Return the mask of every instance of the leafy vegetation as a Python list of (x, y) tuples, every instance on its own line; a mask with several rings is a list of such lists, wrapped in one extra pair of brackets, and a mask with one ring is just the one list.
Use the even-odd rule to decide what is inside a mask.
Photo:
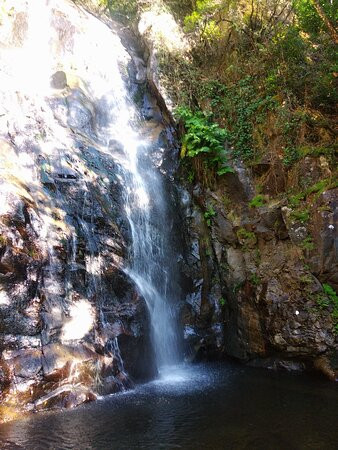
[(122, 17), (130, 18), (135, 16), (137, 11), (137, 0), (97, 0), (98, 5), (106, 7), (112, 15), (118, 15)]
[(331, 308), (331, 316), (333, 321), (334, 329), (335, 333), (338, 334), (338, 296), (334, 289), (329, 284), (325, 283), (323, 285), (323, 294), (319, 294), (317, 297), (316, 302), (320, 309), (324, 309)]
[(176, 116), (181, 119), (186, 130), (182, 139), (181, 158), (189, 157), (190, 158), (202, 157), (205, 167), (215, 169), (218, 176), (234, 171), (228, 164), (227, 153), (225, 146), (225, 142), (229, 135), (226, 129), (220, 128), (217, 124), (212, 122), (211, 116), (200, 111), (192, 112), (189, 108), (183, 107), (176, 108)]
[[(314, 199), (317, 199), (321, 194), (327, 190), (335, 188), (338, 186), (338, 182), (336, 177), (330, 178), (325, 178), (310, 186), (304, 191), (299, 192), (295, 195), (289, 197), (289, 205), (293, 208), (298, 208), (301, 204), (301, 202), (306, 200), (308, 196), (314, 195)], [(291, 213), (294, 215), (296, 212)]]
[(313, 240), (311, 236), (307, 236), (302, 242), (301, 244), (301, 248), (306, 251), (310, 251), (314, 250), (315, 246), (314, 245)]
[(181, 153), (182, 158), (186, 155), (190, 157), (194, 157), (202, 153), (210, 154), (217, 162), (222, 160), (224, 157), (224, 142), (228, 135), (227, 131), (218, 127), (218, 125), (210, 122), (210, 116), (207, 115), (200, 112), (193, 113), (190, 109), (183, 107), (179, 107), (176, 111), (177, 116), (183, 121), (187, 131), (183, 138), (183, 143)]
[(259, 286), (261, 284), (261, 280), (259, 276), (255, 273), (251, 274), (250, 278), (250, 282), (255, 286)]
[(299, 222), (303, 224), (309, 221), (310, 217), (310, 213), (308, 208), (303, 209), (299, 209), (291, 212), (291, 219), (296, 222)]
[(219, 300), (219, 304), (221, 307), (225, 307), (227, 303), (225, 298), (221, 297)]
[[(192, 49), (186, 54), (158, 54), (162, 81), (176, 106), (176, 116), (179, 120), (182, 140), (181, 155), (182, 177), (190, 183), (217, 190), (231, 221), (241, 224), (227, 188), (228, 177), (224, 176), (236, 166), (230, 160), (239, 160), (253, 175), (257, 195), (249, 202), (250, 208), (261, 208), (269, 199), (269, 204), (279, 203), (291, 209), (290, 216), (291, 222), (300, 223), (305, 227), (310, 220), (313, 207), (323, 192), (337, 186), (335, 175), (335, 121), (338, 96), (336, 87), (338, 70), (335, 45), (338, 41), (335, 25), (337, 21), (337, 3), (330, 0), (202, 0), (161, 0), (172, 12), (183, 27)], [(242, 250), (257, 249), (257, 237), (253, 231), (239, 226), (236, 234)], [(324, 292), (319, 302), (322, 308), (332, 308), (335, 298), (323, 285)], [(312, 237), (309, 233), (300, 244), (305, 253), (316, 249)], [(210, 204), (203, 215), (209, 227), (216, 213)], [(115, 10), (129, 9), (128, 3), (148, 3), (146, 2), (113, 1)], [(307, 160), (313, 161), (314, 171), (308, 174)], [(255, 285), (259, 283), (258, 275), (253, 274), (250, 281)], [(328, 205), (318, 204), (318, 209), (331, 207)], [(241, 288), (234, 286), (234, 292)]]
[(207, 225), (210, 227), (211, 225), (211, 219), (216, 216), (216, 212), (211, 204), (204, 213), (204, 217), (206, 220)]
[[(167, 78), (167, 88), (178, 105), (185, 105), (201, 120), (207, 120), (209, 126), (214, 123), (227, 131), (226, 139), (230, 157), (241, 158), (249, 167), (268, 159), (272, 171), (290, 171), (298, 161), (309, 155), (316, 157), (324, 155), (334, 168), (334, 114), (338, 98), (335, 86), (338, 69), (336, 61), (334, 24), (337, 18), (337, 6), (329, 0), (254, 0), (250, 2), (227, 0), (166, 0), (167, 4), (182, 23), (192, 45), (192, 52), (183, 58), (166, 56), (163, 68)], [(194, 181), (198, 181), (211, 166), (207, 165), (197, 171)], [(262, 180), (263, 190), (268, 178)], [(279, 169), (282, 161), (284, 168)]]
[(259, 194), (260, 195), (256, 195), (249, 203), (249, 205), (251, 208), (255, 208), (263, 206), (266, 202), (265, 197), (263, 195)]
[(242, 227), (237, 230), (237, 237), (244, 250), (247, 250), (248, 248), (252, 248), (256, 245), (257, 241), (257, 237), (256, 237), (255, 233), (247, 230), (243, 227)]

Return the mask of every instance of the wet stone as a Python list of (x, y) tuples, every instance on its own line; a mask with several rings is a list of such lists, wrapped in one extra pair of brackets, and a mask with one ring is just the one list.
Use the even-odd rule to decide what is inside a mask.
[(51, 87), (55, 89), (64, 89), (67, 85), (67, 78), (65, 72), (61, 71), (57, 71), (52, 75), (50, 83)]

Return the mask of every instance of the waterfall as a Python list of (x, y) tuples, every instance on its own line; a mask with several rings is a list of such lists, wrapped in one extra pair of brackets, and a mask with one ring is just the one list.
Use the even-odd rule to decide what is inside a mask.
[(170, 252), (168, 217), (163, 188), (160, 175), (151, 164), (146, 146), (139, 145), (136, 152), (129, 153), (133, 158), (129, 175), (129, 184), (126, 189), (125, 195), (127, 216), (132, 230), (132, 262), (127, 271), (138, 287), (140, 292), (146, 301), (149, 309), (153, 332), (153, 338), (158, 365), (163, 366), (171, 365), (178, 361), (178, 348), (176, 322), (173, 310), (173, 291), (170, 285), (174, 283), (171, 265), (175, 265)]
[[(89, 92), (96, 100), (95, 131), (102, 145), (101, 151), (112, 157), (118, 162), (120, 180), (124, 189), (122, 193), (125, 210), (131, 232), (129, 263), (125, 268), (125, 272), (135, 283), (141, 296), (145, 299), (149, 311), (152, 331), (152, 339), (158, 367), (175, 364), (179, 359), (178, 331), (175, 313), (176, 292), (175, 271), (175, 256), (170, 243), (170, 223), (162, 175), (159, 168), (152, 162), (151, 145), (141, 134), (142, 122), (126, 85), (125, 75), (122, 68), (128, 56), (118, 37), (111, 33), (109, 29), (94, 21), (87, 23), (87, 32), (74, 45), (74, 53), (85, 59), (76, 64), (82, 68)], [(94, 261), (93, 252), (90, 251), (90, 266)], [(89, 38), (93, 35), (97, 36), (94, 42)], [(91, 235), (87, 240), (92, 242)], [(84, 223), (81, 230), (85, 231)]]
[(139, 292), (146, 301), (150, 315), (152, 330), (152, 338), (157, 360), (157, 364), (159, 368), (172, 365), (179, 361), (178, 329), (175, 314), (175, 256), (170, 244), (170, 222), (163, 183), (163, 176), (152, 161), (151, 154), (151, 145), (139, 136), (140, 119), (128, 93), (117, 66), (114, 89), (104, 96), (106, 108), (109, 112), (109, 125), (102, 134), (106, 136), (107, 151), (118, 142), (123, 149), (123, 157), (120, 162), (120, 175), (124, 189), (123, 196), (126, 215), (131, 229), (130, 264), (124, 269), (135, 283)]
[[(71, 2), (63, 0), (28, 0), (20, 5), (20, 16), (25, 25), (17, 37), (20, 42), (13, 48), (9, 45), (0, 55), (1, 67), (2, 102), (6, 113), (6, 123), (2, 121), (1, 135), (16, 147), (17, 154), (13, 151), (6, 159), (12, 164), (8, 171), (7, 192), (2, 191), (10, 208), (11, 190), (19, 196), (24, 189), (31, 215), (30, 222), (36, 236), (36, 245), (44, 259), (44, 265), (37, 281), (42, 302), (42, 346), (54, 341), (69, 345), (84, 339), (93, 340), (98, 347), (108, 339), (114, 343), (109, 351), (119, 362), (119, 370), (124, 372), (118, 341), (119, 333), (132, 334), (123, 323), (117, 332), (115, 310), (119, 306), (114, 290), (107, 288), (107, 275), (103, 281), (102, 272), (108, 267), (111, 273), (123, 270), (147, 304), (151, 323), (151, 335), (158, 368), (176, 363), (179, 359), (177, 323), (175, 309), (177, 292), (175, 280), (176, 258), (170, 242), (171, 221), (166, 198), (165, 180), (158, 161), (154, 162), (152, 152), (157, 150), (144, 136), (144, 122), (137, 110), (127, 86), (131, 58), (116, 32)], [(130, 224), (124, 239), (129, 243), (129, 254), (126, 262), (111, 252), (109, 262), (104, 257), (105, 244), (111, 236), (102, 236), (109, 231), (114, 233), (106, 206), (116, 185), (122, 198), (122, 208), (115, 214)], [(97, 219), (99, 214), (106, 228), (103, 232)], [(32, 255), (40, 256), (35, 248), (29, 250)], [(117, 237), (123, 241), (123, 230)], [(61, 81), (55, 82), (57, 75), (61, 75)], [(17, 185), (10, 181), (17, 177)], [(26, 183), (21, 187), (20, 178)]]

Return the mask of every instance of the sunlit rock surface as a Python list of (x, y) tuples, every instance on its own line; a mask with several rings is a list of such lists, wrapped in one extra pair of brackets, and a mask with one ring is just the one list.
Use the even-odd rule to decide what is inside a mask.
[(137, 32), (141, 39), (144, 45), (147, 67), (145, 72), (151, 89), (158, 99), (163, 110), (171, 117), (175, 106), (169, 94), (163, 78), (163, 73), (160, 67), (160, 60), (167, 55), (175, 56), (179, 58), (187, 58), (190, 46), (181, 26), (175, 19), (172, 13), (162, 0), (147, 0), (138, 4)]
[[(0, 370), (1, 406), (1, 420), (13, 419), (19, 410), (38, 410), (53, 407), (72, 407), (101, 395), (125, 389), (135, 380), (151, 378), (155, 373), (147, 310), (133, 283), (123, 271), (130, 241), (130, 231), (121, 202), (122, 177), (118, 174), (128, 163), (123, 150), (130, 140), (125, 123), (133, 120), (143, 144), (156, 146), (155, 163), (160, 168), (164, 162), (164, 150), (168, 140), (158, 107), (145, 88), (144, 63), (132, 41), (127, 52), (118, 36), (118, 26), (112, 22), (105, 24), (67, 0), (42, 1), (30, 0), (24, 2), (6, 1), (0, 29), (0, 349), (2, 354)], [(133, 109), (121, 112), (118, 105), (123, 96), (124, 82), (141, 109), (140, 115), (133, 115)], [(112, 120), (117, 126), (111, 130)]]

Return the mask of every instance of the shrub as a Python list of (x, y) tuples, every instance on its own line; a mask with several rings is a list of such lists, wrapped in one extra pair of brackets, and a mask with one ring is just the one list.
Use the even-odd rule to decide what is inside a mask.
[(206, 222), (209, 227), (211, 226), (211, 219), (216, 216), (216, 211), (214, 210), (212, 205), (210, 205), (204, 213), (204, 217), (206, 220)]
[(129, 18), (135, 16), (135, 15), (137, 11), (137, 2), (134, 1), (136, 0), (98, 0), (98, 4), (107, 7), (112, 15), (117, 14), (128, 17)]
[(249, 205), (251, 208), (255, 208), (263, 206), (266, 202), (266, 201), (263, 195), (260, 194), (260, 195), (255, 196), (249, 203)]
[(309, 221), (310, 217), (310, 214), (308, 209), (307, 208), (305, 209), (299, 209), (291, 213), (291, 219), (296, 222), (299, 222), (303, 224)]
[(192, 112), (189, 108), (183, 107), (178, 107), (175, 112), (176, 116), (183, 121), (186, 131), (182, 139), (181, 158), (187, 157), (192, 158), (199, 156), (203, 157), (208, 166), (215, 168), (217, 175), (222, 175), (234, 171), (227, 163), (227, 152), (225, 148), (225, 141), (229, 138), (229, 134), (227, 130), (219, 127), (216, 123), (212, 122), (211, 115), (200, 112)]
[(248, 248), (252, 248), (256, 245), (257, 241), (257, 238), (254, 232), (248, 231), (245, 228), (241, 227), (237, 232), (237, 237), (244, 250), (247, 250)]
[(314, 250), (315, 247), (311, 236), (308, 236), (302, 241), (301, 246), (303, 250), (311, 251)]
[(222, 296), (219, 300), (219, 304), (221, 307), (225, 307), (226, 303), (227, 303), (226, 300), (226, 298), (225, 300)]
[(337, 335), (338, 333), (338, 296), (334, 289), (329, 284), (325, 283), (323, 285), (323, 290), (326, 297), (327, 298), (321, 296), (321, 298), (317, 302), (320, 308), (322, 308), (331, 307), (332, 309), (331, 315), (333, 322), (334, 327), (334, 331)]

